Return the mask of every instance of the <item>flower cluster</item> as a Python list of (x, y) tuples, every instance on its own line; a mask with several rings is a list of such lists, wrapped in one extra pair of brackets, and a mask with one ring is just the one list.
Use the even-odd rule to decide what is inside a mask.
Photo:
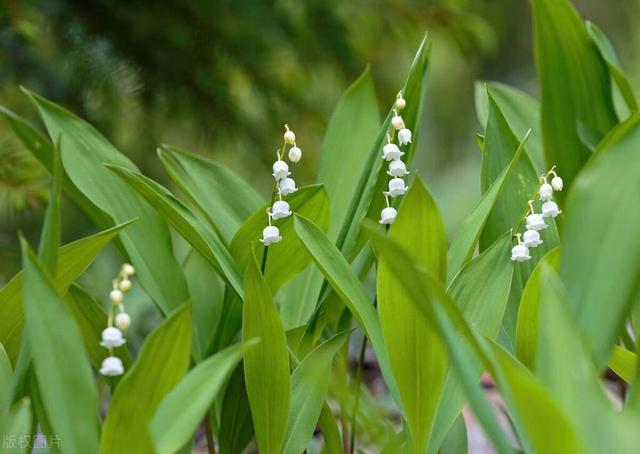
[[(399, 147), (411, 143), (412, 135), (411, 131), (406, 128), (403, 118), (399, 115), (399, 111), (406, 107), (406, 102), (400, 93), (395, 102), (394, 115), (391, 120), (392, 130), (391, 134), (387, 134), (387, 144), (384, 145), (382, 158), (389, 163), (387, 173), (391, 178), (388, 184), (388, 190), (383, 193), (385, 197), (386, 207), (382, 209), (379, 223), (387, 225), (392, 224), (396, 217), (397, 211), (394, 207), (390, 206), (389, 197), (393, 198), (405, 194), (408, 189), (403, 178), (408, 172), (405, 164), (401, 159), (404, 154)], [(396, 131), (397, 133), (398, 145), (392, 142)]]
[[(536, 247), (543, 243), (539, 232), (549, 226), (545, 223), (545, 218), (554, 218), (561, 213), (557, 204), (553, 199), (553, 192), (563, 190), (563, 179), (556, 174), (554, 165), (546, 174), (541, 176), (540, 181), (541, 185), (538, 191), (539, 199), (542, 203), (540, 213), (536, 213), (533, 204), (533, 200), (528, 200), (529, 210), (526, 217), (526, 230), (523, 234), (517, 233), (515, 236), (519, 243), (512, 248), (511, 260), (521, 262), (530, 260), (529, 247)], [(550, 183), (548, 181), (549, 176), (553, 176)]]
[[(108, 319), (107, 328), (102, 331), (102, 340), (99, 344), (109, 350), (109, 356), (103, 360), (100, 370), (101, 374), (109, 376), (117, 376), (124, 374), (124, 369), (121, 359), (113, 355), (113, 348), (123, 345), (126, 341), (123, 336), (122, 331), (127, 329), (131, 322), (130, 316), (124, 311), (124, 294), (131, 289), (132, 284), (129, 278), (135, 274), (135, 268), (131, 265), (126, 263), (122, 265), (120, 272), (117, 277), (113, 279), (113, 288), (109, 295), (111, 302)], [(115, 316), (115, 327), (114, 324), (114, 313), (117, 307), (118, 312)]]
[(273, 165), (273, 176), (275, 179), (275, 192), (278, 196), (278, 200), (273, 202), (272, 207), (267, 210), (268, 222), (268, 226), (263, 229), (262, 238), (259, 240), (266, 246), (280, 242), (282, 239), (278, 226), (272, 225), (272, 221), (288, 217), (292, 214), (289, 204), (286, 201), (282, 200), (282, 196), (297, 191), (296, 183), (290, 176), (289, 165), (283, 160), (287, 147), (290, 146), (287, 156), (292, 163), (298, 163), (302, 156), (302, 150), (297, 146), (295, 133), (285, 124), (285, 130), (282, 148), (277, 151), (277, 160)]

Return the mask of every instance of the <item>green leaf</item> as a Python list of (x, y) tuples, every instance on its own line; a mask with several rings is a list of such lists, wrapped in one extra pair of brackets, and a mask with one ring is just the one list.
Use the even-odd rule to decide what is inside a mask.
[(25, 270), (24, 285), (24, 296), (26, 333), (33, 357), (33, 366), (46, 413), (53, 429), (65, 443), (65, 452), (85, 453), (98, 451), (99, 430), (98, 407), (98, 393), (93, 379), (93, 375), (82, 344), (82, 339), (73, 317), (48, 276), (45, 273), (25, 241), (21, 239), (23, 254), (23, 265)]
[(617, 123), (611, 93), (609, 76), (606, 65), (587, 33), (583, 21), (568, 0), (531, 0), (533, 18), (535, 59), (541, 91), (541, 116), (544, 147), (547, 163), (557, 165), (558, 172), (563, 178), (567, 187), (571, 184), (580, 169), (589, 157), (590, 153), (580, 140), (577, 133), (577, 124), (580, 120), (590, 128), (605, 134)]
[(330, 407), (325, 402), (323, 406), (319, 417), (318, 424), (321, 430), (324, 444), (322, 452), (328, 454), (341, 454), (344, 452), (340, 433), (338, 428), (336, 419)]
[(108, 167), (128, 184), (142, 197), (157, 210), (160, 215), (197, 251), (219, 271), (221, 276), (241, 298), (242, 290), (240, 274), (228, 249), (213, 230), (208, 228), (189, 208), (160, 184), (136, 171), (124, 167), (109, 165)]
[[(415, 452), (424, 452), (428, 436), (434, 421), (444, 383), (447, 361), (446, 350), (436, 329), (419, 315), (415, 304), (404, 290), (393, 270), (387, 267), (382, 258), (378, 263), (377, 282), (377, 297), (380, 322), (393, 374), (396, 380)], [(446, 258), (447, 242), (441, 215), (434, 200), (418, 176), (401, 202), (397, 217), (387, 234), (407, 251), (412, 263), (429, 271), (443, 281), (446, 276)]]
[(53, 180), (42, 230), (38, 252), (39, 259), (47, 271), (52, 275), (56, 275), (57, 260), (57, 256), (60, 245), (61, 229), (61, 202), (62, 180), (62, 166), (60, 154), (60, 140), (54, 152), (53, 175)]
[(468, 453), (468, 444), (467, 429), (463, 415), (459, 414), (451, 428), (444, 439), (438, 453), (441, 454), (464, 454)]
[(263, 340), (254, 348), (244, 352), (244, 367), (246, 387), (252, 414), (254, 428), (259, 451), (266, 453), (279, 453), (283, 444), (290, 404), (290, 388), (289, 361), (285, 333), (270, 291), (264, 276), (260, 272), (255, 254), (249, 261), (245, 274), (245, 299), (243, 305), (242, 339), (246, 341), (256, 338)]
[[(496, 339), (507, 304), (513, 275), (513, 263), (509, 258), (511, 246), (511, 235), (507, 233), (488, 249), (463, 268), (450, 285), (448, 292), (468, 324), (474, 327), (477, 332), (491, 339)], [(436, 420), (429, 441), (430, 452), (436, 450), (449, 430), (464, 404), (464, 390), (451, 365), (449, 365)], [(474, 358), (468, 361), (478, 380), (483, 369), (479, 359)], [(472, 351), (467, 354), (473, 356)]]
[(608, 358), (637, 292), (637, 277), (640, 270), (640, 237), (637, 233), (637, 227), (640, 223), (640, 212), (635, 209), (640, 198), (640, 187), (637, 183), (637, 170), (640, 166), (640, 115), (636, 114), (618, 127), (603, 141), (593, 157), (578, 177), (568, 196), (566, 211), (568, 215), (566, 220), (560, 269), (560, 276), (567, 290), (571, 311), (576, 319), (580, 330), (585, 336), (598, 366), (604, 365)]
[(11, 390), (13, 379), (13, 370), (10, 361), (2, 344), (0, 344), (0, 415), (5, 404), (11, 396)]
[[(295, 234), (292, 216), (273, 222), (279, 229), (283, 240), (265, 249), (259, 242), (264, 228), (267, 224), (267, 216), (266, 211), (271, 204), (265, 204), (246, 220), (236, 233), (231, 244), (231, 253), (236, 260), (240, 269), (245, 269), (251, 260), (251, 245), (255, 247), (258, 260), (261, 264), (266, 249), (268, 249), (265, 271), (265, 279), (269, 286), (271, 293), (275, 294), (281, 285), (303, 270), (310, 263), (311, 258)], [(291, 211), (297, 214), (308, 217), (324, 230), (328, 227), (330, 216), (330, 205), (327, 192), (320, 184), (300, 188), (297, 192), (282, 198), (289, 203)]]
[(331, 376), (331, 369), (333, 358), (348, 338), (351, 331), (340, 333), (324, 342), (313, 350), (295, 369), (291, 376), (291, 402), (282, 453), (293, 454), (304, 452), (317, 424), (323, 408), (328, 387)]
[(520, 137), (530, 134), (526, 151), (539, 175), (549, 169), (545, 161), (540, 118), (540, 105), (537, 99), (520, 90), (498, 82), (475, 82), (475, 100), (478, 119), (484, 129), (487, 125), (489, 110), (489, 102), (488, 95), (491, 95), (515, 136)]
[(186, 303), (173, 312), (147, 337), (133, 366), (124, 376), (113, 394), (103, 427), (100, 449), (102, 454), (131, 452), (153, 452), (152, 440), (148, 427), (161, 401), (180, 381), (188, 369), (191, 343), (191, 310), (190, 303)]
[(370, 341), (375, 351), (385, 381), (396, 402), (400, 402), (398, 390), (392, 373), (388, 355), (379, 320), (374, 307), (362, 284), (353, 271), (345, 258), (321, 229), (308, 219), (295, 215), (294, 224), (296, 233), (329, 283), (349, 309)]
[(29, 437), (30, 442), (32, 439), (31, 426), (32, 416), (31, 411), (31, 407), (29, 398), (24, 398), (17, 403), (8, 411), (4, 414), (0, 413), (0, 432), (3, 436), (3, 446), (2, 453), (11, 454), (33, 452), (26, 446), (22, 446), (21, 437)]
[(596, 25), (589, 21), (586, 21), (586, 29), (591, 39), (596, 46), (601, 56), (606, 63), (609, 71), (613, 80), (616, 84), (621, 95), (630, 111), (634, 112), (638, 110), (638, 106), (633, 89), (627, 77), (622, 70), (614, 48), (609, 40), (606, 36)]
[(243, 364), (241, 363), (235, 370), (232, 375), (226, 388), (222, 405), (220, 418), (219, 445), (221, 453), (238, 454), (242, 452), (251, 440), (254, 434), (253, 424), (245, 385)]
[(622, 379), (627, 383), (631, 384), (635, 377), (635, 373), (637, 361), (637, 355), (634, 353), (621, 347), (616, 345), (614, 348), (608, 363), (609, 367)]
[(240, 360), (248, 344), (238, 344), (219, 352), (199, 364), (188, 373), (171, 391), (161, 402), (150, 423), (150, 430), (156, 453), (174, 453), (187, 443), (199, 425), (219, 391), (224, 385)]
[(27, 92), (40, 114), (53, 141), (57, 142), (63, 135), (62, 161), (66, 171), (76, 187), (93, 203), (109, 214), (116, 223), (122, 223), (137, 216), (138, 221), (121, 235), (122, 242), (136, 271), (141, 284), (165, 315), (188, 299), (188, 295), (186, 283), (180, 266), (173, 254), (171, 240), (166, 224), (149, 205), (144, 202), (129, 186), (104, 167), (105, 163), (136, 170), (135, 165), (115, 148), (94, 128), (65, 109), (31, 92)]
[[(130, 223), (128, 222), (68, 244), (60, 248), (58, 255), (59, 268), (54, 283), (57, 292), (63, 294), (75, 279), (92, 263), (108, 242), (112, 239)], [(24, 319), (24, 310), (22, 302), (24, 275), (19, 271), (0, 291), (0, 341), (4, 346), (11, 361), (14, 366), (19, 351)]]
[(527, 142), (529, 135), (527, 132), (524, 137), (510, 162), (501, 172), (484, 193), (476, 206), (460, 227), (450, 246), (447, 257), (448, 261), (448, 275), (447, 282), (450, 283), (461, 269), (471, 258), (478, 242), (482, 231), (498, 197), (501, 193), (505, 186), (506, 181), (510, 178), (511, 173), (523, 152), (525, 143)]
[[(390, 109), (378, 133), (374, 144), (370, 151), (364, 170), (354, 193), (355, 195), (344, 218), (345, 221), (336, 240), (336, 244), (340, 250), (348, 256), (355, 255), (354, 250), (357, 246), (362, 221), (369, 212), (377, 217), (384, 203), (384, 199), (381, 193), (387, 182), (386, 170), (383, 165), (384, 161), (380, 159), (383, 145), (387, 142), (386, 135), (389, 129), (394, 110)], [(413, 131), (413, 144), (408, 148), (405, 162), (409, 164), (413, 155), (419, 134), (419, 127), (426, 95), (426, 77), (431, 45), (426, 34), (414, 58), (406, 83), (402, 90), (403, 96), (407, 104), (402, 113), (405, 124)]]
[(240, 225), (262, 205), (262, 200), (255, 190), (242, 179), (221, 164), (178, 148), (164, 144), (157, 152), (172, 181), (176, 184), (189, 200), (217, 230), (225, 241), (230, 241)]
[(538, 344), (540, 309), (540, 274), (543, 267), (548, 266), (556, 270), (558, 268), (560, 256), (560, 248), (555, 248), (547, 253), (539, 262), (530, 276), (524, 289), (519, 307), (516, 330), (516, 351), (518, 359), (530, 370), (534, 370), (536, 352)]

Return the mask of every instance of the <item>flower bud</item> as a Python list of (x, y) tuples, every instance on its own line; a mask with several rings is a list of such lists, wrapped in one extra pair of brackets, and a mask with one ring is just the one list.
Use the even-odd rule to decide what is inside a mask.
[(387, 225), (392, 224), (395, 219), (397, 215), (397, 212), (395, 208), (391, 207), (385, 207), (381, 212), (381, 218), (379, 221), (380, 224)]
[(285, 161), (279, 160), (273, 164), (273, 174), (272, 174), (276, 180), (280, 180), (287, 177), (287, 176), (291, 174), (289, 171), (288, 165)]
[(540, 235), (538, 231), (534, 230), (527, 230), (523, 235), (523, 244), (528, 247), (536, 247), (541, 244), (544, 242), (540, 239)]
[(551, 181), (551, 185), (555, 191), (562, 191), (563, 187), (563, 181), (561, 177), (557, 176), (555, 176)]
[(392, 117), (391, 122), (392, 126), (397, 130), (404, 128), (404, 122), (401, 116), (400, 115), (396, 115)]
[(555, 202), (551, 201), (544, 202), (541, 208), (543, 218), (544, 217), (550, 217), (554, 218), (560, 214), (561, 212), (558, 207), (558, 206)]
[(400, 97), (398, 97), (395, 102), (395, 107), (399, 110), (401, 110), (405, 108), (406, 106), (406, 102), (404, 98)]
[(404, 179), (396, 177), (390, 180), (388, 184), (388, 189), (389, 187), (388, 194), (392, 197), (394, 197), (405, 194), (408, 188), (405, 184)]
[(271, 210), (271, 217), (275, 220), (288, 217), (292, 214), (289, 204), (285, 201), (279, 200), (274, 203)]
[(383, 158), (387, 161), (396, 160), (400, 159), (400, 157), (404, 155), (404, 152), (401, 152), (397, 145), (391, 143), (387, 143), (383, 148)]
[(123, 301), (123, 295), (122, 291), (118, 289), (115, 289), (110, 292), (109, 296), (112, 302), (116, 304), (121, 304)]
[(135, 274), (135, 270), (133, 266), (132, 265), (128, 263), (124, 263), (122, 266), (122, 270), (123, 274), (130, 276), (132, 276)]
[(523, 244), (518, 244), (512, 248), (512, 253), (511, 260), (514, 261), (522, 262), (526, 261), (530, 259), (529, 251), (528, 247)]
[(411, 143), (412, 135), (411, 131), (409, 129), (403, 128), (398, 133), (398, 137), (399, 143), (401, 146), (405, 144)]
[(124, 369), (122, 361), (117, 357), (113, 356), (109, 356), (103, 360), (100, 370), (100, 374), (107, 376), (118, 376), (124, 374)]
[(284, 142), (287, 144), (294, 144), (296, 139), (295, 133), (293, 131), (289, 130), (287, 130), (284, 134)]
[(132, 285), (130, 280), (126, 279), (122, 279), (118, 284), (118, 287), (122, 292), (126, 292), (130, 289)]
[(263, 237), (259, 240), (266, 246), (279, 242), (283, 239), (280, 235), (279, 229), (275, 226), (266, 226), (263, 231)]
[(547, 183), (545, 183), (540, 186), (539, 192), (540, 200), (550, 200), (553, 196), (553, 189), (551, 185)]
[(125, 330), (129, 327), (131, 323), (131, 319), (130, 317), (127, 313), (121, 312), (116, 315), (115, 320), (115, 326), (121, 330)]
[(295, 163), (299, 162), (302, 156), (302, 152), (300, 148), (296, 146), (295, 146), (291, 148), (290, 149), (288, 153), (289, 160), (294, 163)]
[(296, 185), (295, 181), (291, 178), (282, 178), (278, 183), (278, 187), (281, 195), (286, 195), (297, 191)]

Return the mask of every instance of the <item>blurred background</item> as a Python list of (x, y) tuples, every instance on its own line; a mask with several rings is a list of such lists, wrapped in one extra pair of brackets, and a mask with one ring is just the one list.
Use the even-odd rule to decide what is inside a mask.
[[(267, 196), (271, 182), (269, 168), (286, 122), (294, 129), (306, 157), (296, 171), (300, 184), (310, 183), (315, 177), (320, 146), (330, 114), (342, 92), (370, 63), (382, 112), (387, 110), (404, 81), (413, 56), (426, 29), (434, 44), (430, 70), (428, 103), (415, 165), (435, 194), (451, 234), (479, 197), (479, 153), (473, 136), (479, 129), (473, 106), (473, 80), (482, 79), (503, 81), (536, 95), (538, 90), (533, 62), (530, 12), (527, 0), (279, 0), (190, 0), (161, 2), (150, 0), (5, 0), (0, 3), (0, 103), (37, 123), (36, 114), (19, 88), (21, 84), (66, 107), (93, 124), (148, 175), (168, 185), (154, 150), (157, 144), (170, 143), (224, 162)], [(0, 125), (0, 283), (4, 283), (20, 268), (16, 229), (22, 229), (33, 243), (37, 242), (50, 179), (1, 120)], [(611, 38), (634, 85), (640, 85), (640, 8), (638, 0), (574, 0), (582, 15), (597, 23)], [(64, 208), (63, 240), (69, 241), (96, 231), (89, 221), (67, 201)], [(107, 289), (117, 268), (117, 257), (113, 251), (93, 267), (87, 285)]]

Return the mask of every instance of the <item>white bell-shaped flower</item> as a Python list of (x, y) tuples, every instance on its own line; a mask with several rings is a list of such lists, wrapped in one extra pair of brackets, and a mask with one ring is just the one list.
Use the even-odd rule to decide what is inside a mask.
[(110, 292), (109, 296), (111, 301), (116, 304), (121, 304), (123, 301), (124, 295), (123, 297), (123, 292), (119, 289), (115, 289)]
[(122, 333), (119, 328), (112, 327), (108, 327), (102, 331), (102, 340), (100, 343), (101, 346), (108, 348), (118, 347), (127, 342), (123, 337)]
[(408, 188), (405, 184), (404, 180), (401, 178), (394, 178), (389, 181), (388, 188), (389, 188), (388, 193), (391, 197), (394, 197), (405, 194)]
[(387, 161), (397, 160), (401, 158), (404, 154), (399, 148), (398, 146), (392, 143), (387, 143), (383, 148), (383, 158)]
[(563, 187), (563, 182), (562, 178), (556, 175), (551, 181), (551, 185), (554, 190), (557, 191), (562, 191)]
[(272, 174), (276, 180), (280, 180), (287, 177), (290, 174), (288, 165), (285, 161), (279, 160), (273, 164), (273, 174)]
[(266, 226), (263, 231), (263, 236), (260, 240), (266, 247), (272, 244), (280, 242), (282, 239), (278, 227), (274, 226)]
[(121, 312), (116, 315), (115, 320), (115, 326), (121, 330), (125, 330), (129, 327), (131, 323), (131, 319), (130, 317), (127, 313)]
[(547, 224), (545, 222), (542, 214), (531, 213), (533, 214), (528, 215), (526, 219), (526, 226), (527, 230), (534, 230), (538, 231), (547, 228)]
[(540, 186), (539, 192), (540, 200), (550, 200), (553, 196), (553, 190), (552, 186), (548, 183), (545, 183)]
[(128, 279), (122, 279), (118, 284), (119, 291), (126, 292), (131, 288), (132, 285), (130, 280)]
[(391, 207), (385, 207), (381, 212), (381, 218), (379, 221), (380, 224), (387, 225), (392, 224), (395, 219), (397, 215), (397, 211), (395, 208)]
[(129, 276), (133, 276), (135, 274), (135, 270), (133, 266), (132, 265), (128, 263), (124, 263), (122, 266), (122, 272), (127, 275)]
[(401, 116), (400, 115), (396, 115), (392, 117), (391, 122), (392, 126), (397, 130), (404, 128), (404, 122)]
[(527, 246), (523, 244), (518, 244), (512, 248), (512, 252), (511, 259), (513, 261), (523, 262), (528, 260), (532, 257), (529, 254), (529, 250)]
[(406, 175), (410, 173), (406, 170), (406, 166), (404, 162), (400, 160), (392, 160), (389, 165), (387, 174), (394, 177), (401, 177)]
[(285, 201), (280, 200), (275, 202), (274, 203), (270, 213), (273, 220), (289, 217), (292, 213), (289, 204)]
[(296, 185), (295, 181), (291, 178), (287, 177), (282, 179), (278, 182), (278, 186), (279, 192), (282, 195), (286, 195), (297, 191)]
[(284, 134), (284, 142), (287, 144), (294, 144), (296, 139), (295, 133), (292, 131), (287, 129), (287, 130)]
[(107, 376), (118, 376), (124, 374), (124, 367), (122, 361), (117, 357), (113, 356), (109, 356), (103, 360), (100, 370), (100, 374)]
[(402, 110), (403, 109), (406, 107), (406, 103), (405, 99), (400, 96), (400, 97), (397, 98), (395, 102), (395, 106), (398, 110)]
[(543, 218), (544, 217), (550, 217), (554, 218), (560, 214), (561, 212), (559, 209), (557, 204), (553, 201), (547, 201), (542, 205), (541, 209)]
[(523, 244), (528, 247), (536, 247), (544, 242), (541, 240), (539, 232), (535, 230), (527, 230), (523, 235)]
[(412, 134), (410, 130), (405, 128), (402, 128), (398, 133), (398, 138), (400, 146), (411, 143), (412, 138)]
[(291, 147), (288, 153), (289, 160), (294, 163), (295, 163), (299, 162), (302, 156), (302, 152), (300, 148), (296, 146), (292, 147)]

